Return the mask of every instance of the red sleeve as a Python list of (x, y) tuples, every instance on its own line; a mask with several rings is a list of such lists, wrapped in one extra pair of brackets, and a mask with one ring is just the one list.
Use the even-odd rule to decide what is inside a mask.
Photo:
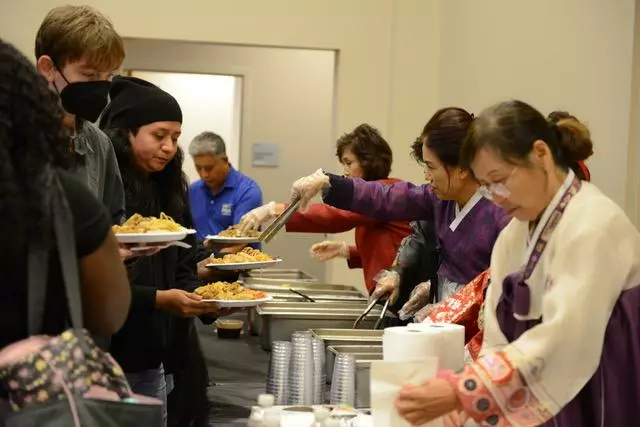
[(332, 234), (345, 232), (361, 225), (370, 225), (379, 224), (380, 221), (355, 213), (338, 209), (324, 204), (314, 204), (309, 207), (309, 210), (303, 213), (299, 211), (293, 214), (286, 224), (286, 231), (291, 232), (324, 233)]
[(347, 261), (348, 266), (352, 269), (361, 268), (363, 267), (362, 263), (362, 259), (360, 254), (356, 246), (353, 245), (349, 247), (349, 257)]

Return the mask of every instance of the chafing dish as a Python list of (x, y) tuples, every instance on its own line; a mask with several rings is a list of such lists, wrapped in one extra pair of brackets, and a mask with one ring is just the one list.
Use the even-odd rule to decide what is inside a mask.
[(383, 355), (382, 345), (338, 345), (336, 346), (330, 346), (326, 347), (325, 370), (327, 374), (327, 383), (330, 383), (334, 365), (335, 359), (338, 353), (346, 353), (353, 354), (357, 359), (359, 356), (374, 355)]
[[(308, 302), (297, 302), (278, 300), (274, 300), (261, 305), (262, 308), (280, 312), (294, 310), (316, 310), (320, 312), (331, 312), (337, 309), (350, 309), (362, 311), (366, 306), (366, 301), (352, 300), (339, 300)], [(258, 335), (261, 329), (261, 318), (257, 313), (257, 309), (251, 309), (248, 314), (248, 325), (249, 329), (253, 335)]]
[(250, 270), (247, 274), (248, 278), (254, 279), (266, 279), (264, 278), (274, 279), (291, 280), (291, 279), (303, 281), (309, 281), (313, 282), (318, 280), (315, 277), (299, 269), (258, 269), (254, 270)]
[(355, 408), (370, 408), (371, 395), (370, 394), (370, 379), (371, 361), (383, 360), (382, 354), (369, 354), (365, 355), (356, 355), (356, 395)]
[[(335, 348), (341, 346), (356, 346), (361, 347), (378, 346), (382, 346), (382, 342), (383, 330), (365, 329), (312, 329), (311, 331), (314, 337), (322, 339), (325, 345), (325, 361), (331, 360), (332, 366), (335, 359), (335, 355), (330, 349), (331, 347)], [(331, 382), (331, 375), (333, 369), (331, 366), (331, 371), (327, 370), (327, 381)], [(376, 322), (372, 322), (368, 316), (369, 322), (364, 327), (371, 327)]]
[[(313, 303), (306, 300), (303, 296), (284, 289), (280, 292), (274, 292), (270, 289), (256, 288), (253, 289), (265, 292), (272, 296), (273, 300), (269, 303), (262, 305), (264, 306), (294, 304), (298, 303), (307, 305), (312, 304), (320, 304), (324, 305), (333, 304), (339, 304), (342, 308), (346, 305), (351, 305), (361, 311), (366, 307), (368, 301), (365, 297), (352, 293), (331, 293), (331, 291), (309, 291), (305, 290), (299, 291), (315, 301)], [(254, 335), (258, 335), (260, 330), (259, 324), (260, 320), (258, 317), (256, 308), (251, 308), (248, 313), (248, 323), (250, 332)], [(307, 308), (302, 306), (299, 308)]]
[(293, 289), (303, 292), (307, 290), (316, 291), (345, 292), (356, 293), (364, 297), (365, 295), (355, 287), (347, 285), (321, 283), (316, 282), (273, 279), (251, 278), (245, 278), (243, 281), (244, 286), (252, 289), (259, 288), (263, 290), (279, 291)]
[[(346, 308), (324, 309), (313, 309), (313, 303), (309, 303), (309, 309), (297, 308), (284, 309), (256, 307), (256, 313), (260, 318), (260, 343), (263, 349), (270, 350), (272, 341), (290, 340), (293, 332), (299, 330), (306, 330), (314, 328), (332, 328), (336, 329), (350, 327), (362, 312), (359, 308), (354, 309)], [(380, 308), (375, 308), (362, 322), (363, 327), (372, 327), (380, 314)]]

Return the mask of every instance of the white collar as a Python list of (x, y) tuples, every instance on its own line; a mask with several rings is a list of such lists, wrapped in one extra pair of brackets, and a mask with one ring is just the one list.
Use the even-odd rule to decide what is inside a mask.
[(567, 176), (549, 204), (544, 211), (538, 223), (535, 228), (533, 233), (528, 234), (527, 245), (527, 249), (525, 255), (525, 264), (529, 259), (535, 246), (535, 242), (537, 242), (546, 224), (565, 193), (571, 187), (575, 174), (570, 168)]
[(455, 207), (455, 217), (449, 227), (451, 231), (455, 232), (459, 225), (483, 197), (478, 189), (467, 202), (461, 210), (456, 202)]

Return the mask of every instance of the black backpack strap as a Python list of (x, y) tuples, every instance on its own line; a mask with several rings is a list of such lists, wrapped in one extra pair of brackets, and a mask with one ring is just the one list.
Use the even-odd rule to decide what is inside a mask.
[(28, 263), (28, 286), (27, 290), (28, 318), (28, 332), (29, 336), (38, 335), (42, 333), (46, 298), (47, 280), (49, 265), (49, 248), (38, 244), (29, 246)]
[[(55, 170), (51, 170), (51, 190), (48, 205), (53, 215), (53, 237), (56, 243), (72, 326), (79, 332), (83, 327), (83, 322), (79, 276), (79, 271), (76, 252), (73, 217), (67, 201), (66, 196), (58, 175)], [(29, 269), (28, 284), (28, 315), (29, 335), (36, 335), (41, 333), (45, 306), (49, 252), (49, 248), (38, 246), (30, 246), (28, 264)]]

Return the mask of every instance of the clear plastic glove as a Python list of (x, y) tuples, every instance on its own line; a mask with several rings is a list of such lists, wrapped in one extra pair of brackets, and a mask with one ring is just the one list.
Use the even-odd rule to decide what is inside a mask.
[(398, 299), (399, 290), (400, 276), (396, 271), (381, 270), (374, 279), (377, 284), (371, 295), (371, 300), (380, 299), (386, 295), (392, 305)]
[(410, 298), (403, 306), (398, 313), (399, 318), (404, 321), (412, 317), (422, 308), (428, 304), (431, 285), (430, 281), (429, 281), (418, 284), (411, 293)]
[(244, 235), (249, 231), (256, 230), (265, 223), (277, 217), (276, 202), (272, 201), (264, 205), (250, 211), (241, 217), (239, 224), (239, 231), (240, 235)]
[(329, 177), (320, 169), (312, 174), (295, 181), (292, 187), (291, 200), (293, 202), (298, 199), (301, 199), (300, 210), (304, 212), (313, 197), (314, 197), (322, 191), (324, 187), (329, 186)]
[(339, 257), (347, 259), (349, 258), (349, 247), (346, 242), (325, 241), (313, 245), (310, 250), (312, 256), (320, 261), (327, 261), (334, 258)]
[(428, 304), (418, 310), (414, 316), (414, 322), (419, 323), (425, 322), (430, 313), (436, 308), (438, 304)]

